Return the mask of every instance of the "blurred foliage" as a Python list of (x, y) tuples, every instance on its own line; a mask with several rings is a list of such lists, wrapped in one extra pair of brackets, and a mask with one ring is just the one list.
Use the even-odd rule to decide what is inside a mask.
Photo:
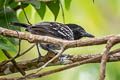
[[(0, 24), (1, 22), (0, 26), (6, 28), (14, 30), (20, 30), (20, 28), (18, 27), (9, 25), (10, 22), (18, 22), (18, 18), (16, 16), (17, 11), (22, 7), (25, 8), (29, 6), (30, 5), (32, 5), (41, 18), (42, 19), (44, 19), (45, 14), (46, 10), (46, 7), (48, 7), (53, 14), (54, 16), (54, 20), (56, 21), (60, 8), (59, 3), (60, 5), (60, 1), (59, 0), (55, 0), (51, 2), (47, 2), (35, 1), (30, 1), (21, 3), (13, 1), (14, 0), (0, 0)], [(15, 48), (15, 47), (18, 43), (18, 40), (11, 38), (5, 38), (1, 36), (0, 39), (1, 42), (0, 43), (1, 46), (0, 47), (1, 49), (5, 49), (9, 51), (12, 51), (16, 53), (17, 52)], [(70, 2), (71, 1), (66, 1), (69, 2), (68, 5), (66, 2), (66, 5), (70, 6)], [(11, 42), (12, 43), (12, 47), (11, 44), (8, 44), (8, 42)], [(34, 13), (32, 11), (32, 14), (30, 16)]]
[[(42, 2), (36, 1), (38, 2), (33, 1), (25, 2), (21, 4), (22, 3), (15, 2), (12, 0), (0, 0), (0, 26), (3, 27), (16, 30), (20, 30), (20, 28), (15, 26), (10, 26), (8, 23), (12, 21), (17, 21), (25, 23), (27, 23), (26, 19), (23, 12), (20, 8), (20, 3), (25, 9), (25, 11), (30, 22), (33, 24), (44, 21), (55, 21), (55, 20), (62, 23), (63, 21), (62, 15), (62, 11), (60, 5), (61, 2), (64, 8), (65, 18), (65, 22), (68, 23), (73, 23), (78, 24), (84, 27), (86, 31), (87, 31), (93, 34), (97, 37), (113, 34), (119, 34), (120, 32), (120, 21), (120, 0), (61, 0), (56, 0), (52, 2)], [(100, 64), (85, 64), (87, 65), (82, 65), (78, 67), (74, 68), (64, 71), (41, 78), (41, 80), (88, 80), (98, 80), (99, 78), (99, 74)], [(81, 47), (79, 48), (69, 49), (64, 53), (73, 54), (88, 54), (99, 53), (102, 51), (103, 51), (105, 45), (100, 45), (98, 46)], [(8, 38), (1, 36), (0, 37), (0, 48), (8, 50), (12, 55), (16, 55), (13, 53), (16, 53), (16, 49), (18, 42), (18, 40), (12, 38)], [(120, 64), (119, 62), (116, 62), (112, 63), (108, 63), (107, 68), (106, 80), (119, 80), (120, 76), (120, 72), (119, 70)], [(36, 47), (29, 52), (29, 53), (24, 56), (22, 56), (19, 60), (31, 59), (37, 57), (37, 52)], [(22, 51), (23, 51), (31, 45), (28, 42), (24, 41), (22, 43)], [(0, 52), (0, 60), (4, 60), (6, 58), (3, 54), (1, 50)], [(62, 66), (59, 66), (55, 67), (51, 67), (44, 69), (47, 70), (57, 68)], [(116, 46), (112, 48), (112, 50), (118, 48), (119, 48), (120, 45), (116, 45)], [(43, 56), (46, 52), (42, 50), (41, 51), (43, 54)], [(17, 74), (13, 74), (13, 76), (20, 76)], [(8, 75), (8, 77), (11, 77), (11, 75)], [(40, 80), (38, 79), (33, 79), (36, 80)]]

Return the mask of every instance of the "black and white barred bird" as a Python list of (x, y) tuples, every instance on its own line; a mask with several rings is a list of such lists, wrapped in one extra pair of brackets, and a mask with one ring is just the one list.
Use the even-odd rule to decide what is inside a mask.
[[(16, 26), (20, 26), (25, 28), (25, 30), (33, 34), (39, 35), (48, 36), (61, 39), (68, 40), (77, 40), (83, 37), (94, 37), (93, 35), (86, 32), (81, 26), (74, 24), (64, 24), (56, 22), (42, 22), (37, 24), (31, 25), (21, 23), (13, 22), (11, 24)], [(36, 43), (37, 45), (38, 50), (40, 50), (39, 49), (38, 45), (41, 44), (40, 45), (44, 50), (51, 51), (55, 53), (58, 53), (54, 50), (58, 50), (62, 48), (61, 47), (57, 45), (54, 45), (50, 43), (39, 43), (40, 42)], [(39, 52), (39, 57), (41, 56), (40, 51), (37, 52)]]

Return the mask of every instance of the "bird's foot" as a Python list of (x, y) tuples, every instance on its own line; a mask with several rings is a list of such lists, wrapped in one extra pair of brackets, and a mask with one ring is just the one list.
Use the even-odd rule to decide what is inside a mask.
[(59, 58), (59, 59), (61, 65), (64, 61), (69, 55), (70, 54), (62, 54)]

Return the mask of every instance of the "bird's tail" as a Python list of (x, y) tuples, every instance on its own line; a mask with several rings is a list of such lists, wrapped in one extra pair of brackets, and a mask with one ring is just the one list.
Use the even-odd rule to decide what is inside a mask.
[(16, 22), (10, 22), (10, 25), (18, 26), (26, 28), (30, 26), (27, 24)]

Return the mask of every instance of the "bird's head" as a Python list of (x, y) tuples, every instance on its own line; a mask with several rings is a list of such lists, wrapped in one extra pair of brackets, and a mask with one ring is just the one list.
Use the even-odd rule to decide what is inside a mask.
[(91, 37), (91, 38), (95, 36), (85, 31), (81, 26), (74, 24), (66, 24), (72, 31), (74, 36), (74, 40), (77, 40), (83, 37)]

